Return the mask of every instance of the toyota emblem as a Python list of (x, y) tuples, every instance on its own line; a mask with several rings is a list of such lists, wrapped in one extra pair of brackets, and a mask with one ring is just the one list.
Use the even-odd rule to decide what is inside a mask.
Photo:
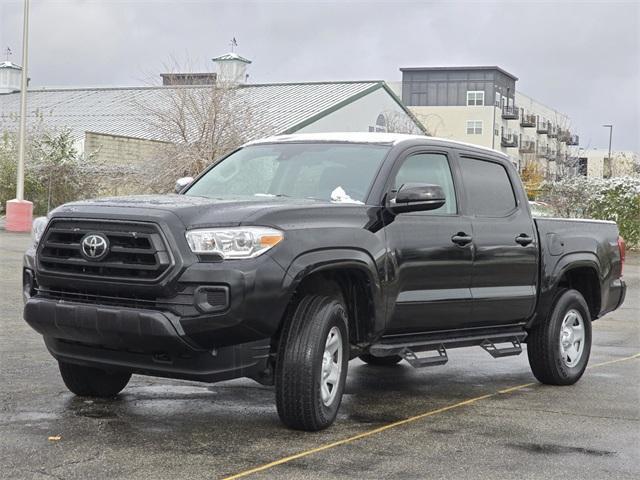
[(108, 240), (104, 235), (96, 233), (90, 233), (85, 235), (81, 241), (81, 253), (87, 260), (98, 261), (104, 258), (109, 253), (109, 245)]

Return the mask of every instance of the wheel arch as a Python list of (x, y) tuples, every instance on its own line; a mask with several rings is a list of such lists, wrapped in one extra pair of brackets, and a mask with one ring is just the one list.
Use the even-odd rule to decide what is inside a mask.
[(602, 280), (600, 262), (594, 253), (583, 252), (564, 256), (555, 266), (550, 276), (551, 281), (545, 282), (541, 291), (539, 308), (533, 324), (541, 319), (547, 318), (553, 305), (553, 301), (558, 290), (563, 288), (574, 289), (581, 293), (587, 303), (592, 320), (599, 318), (602, 307)]
[(348, 309), (350, 340), (352, 344), (367, 342), (384, 329), (385, 321), (384, 304), (382, 296), (381, 274), (375, 261), (367, 252), (354, 249), (328, 249), (310, 252), (297, 257), (288, 269), (283, 285), (288, 297), (288, 304), (292, 306), (302, 293), (337, 293), (336, 287), (342, 296)]

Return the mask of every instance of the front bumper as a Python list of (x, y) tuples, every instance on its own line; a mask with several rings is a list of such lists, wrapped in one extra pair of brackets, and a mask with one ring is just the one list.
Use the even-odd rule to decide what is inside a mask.
[(24, 319), (37, 331), (42, 334), (51, 353), (58, 359), (78, 363), (108, 366), (151, 375), (209, 381), (253, 375), (267, 368), (271, 339), (276, 335), (291, 294), (282, 288), (286, 275), (285, 270), (268, 255), (246, 260), (214, 261), (200, 259), (191, 252), (184, 238), (184, 224), (172, 213), (143, 209), (112, 212), (108, 207), (98, 216), (77, 212), (59, 212), (58, 217), (92, 225), (101, 222), (120, 222), (125, 215), (128, 223), (156, 223), (166, 237), (165, 243), (170, 246), (175, 262), (159, 280), (142, 282), (133, 277), (122, 280), (93, 270), (85, 272), (40, 269), (36, 249), (32, 246), (24, 256), (23, 294), (25, 301)]
[(60, 361), (148, 375), (199, 381), (212, 382), (241, 377), (261, 378), (268, 369), (269, 362), (270, 340), (266, 339), (206, 350), (195, 345), (180, 330), (180, 325), (170, 313), (148, 310), (80, 304), (32, 297), (27, 300), (24, 312), (25, 319), (30, 326), (44, 336), (46, 345), (53, 356)]
[[(141, 290), (139, 285), (113, 282), (91, 283), (72, 278), (43, 276), (36, 271), (35, 251), (32, 247), (24, 256), (23, 283), (23, 298), (26, 304), (31, 299), (45, 299), (64, 304), (92, 305), (101, 308), (116, 307), (120, 310), (145, 310), (154, 314), (161, 312), (189, 343), (206, 350), (250, 342), (272, 337), (277, 331), (292, 292), (282, 289), (286, 275), (283, 268), (267, 255), (255, 259), (213, 263), (195, 262), (175, 274), (168, 285), (146, 286)], [(204, 309), (209, 298), (216, 300), (214, 307)], [(206, 293), (213, 293), (216, 297), (208, 297)]]

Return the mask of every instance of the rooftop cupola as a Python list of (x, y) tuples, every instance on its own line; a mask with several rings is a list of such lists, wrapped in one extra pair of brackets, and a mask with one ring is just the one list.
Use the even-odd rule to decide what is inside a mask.
[(0, 62), (0, 95), (12, 93), (20, 91), (21, 77), (22, 68), (19, 66), (7, 60), (7, 61)]
[(217, 80), (222, 83), (237, 85), (246, 83), (247, 78), (246, 69), (247, 65), (252, 63), (251, 61), (233, 52), (228, 53), (212, 59), (217, 66), (218, 71)]

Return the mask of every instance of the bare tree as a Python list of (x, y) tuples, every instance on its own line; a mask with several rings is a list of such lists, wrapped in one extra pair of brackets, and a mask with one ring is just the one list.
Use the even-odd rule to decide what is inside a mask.
[(249, 104), (243, 97), (242, 88), (219, 83), (215, 85), (181, 85), (158, 87), (152, 95), (141, 96), (142, 100), (135, 100), (145, 126), (159, 142), (157, 149), (157, 158), (153, 170), (153, 175), (144, 175), (144, 182), (149, 190), (157, 192), (167, 191), (174, 185), (176, 178), (197, 175), (214, 162), (250, 139), (252, 114)]
[[(571, 136), (571, 124), (567, 117), (559, 116), (557, 112), (550, 126), (553, 130), (547, 134), (548, 137), (547, 144), (550, 150), (548, 158), (549, 162), (554, 162), (555, 166), (553, 172), (555, 179), (565, 178), (569, 176), (575, 176), (577, 173), (578, 158), (577, 153), (577, 149), (567, 144)], [(547, 175), (548, 179), (553, 179), (550, 174), (552, 173), (547, 166)]]
[(609, 177), (636, 176), (640, 175), (640, 157), (637, 153), (629, 152), (614, 152), (609, 163)]
[(386, 131), (390, 133), (419, 134), (423, 134), (424, 132), (420, 130), (415, 123), (420, 121), (416, 118), (413, 118), (404, 112), (392, 111), (387, 111), (382, 114), (385, 123)]

